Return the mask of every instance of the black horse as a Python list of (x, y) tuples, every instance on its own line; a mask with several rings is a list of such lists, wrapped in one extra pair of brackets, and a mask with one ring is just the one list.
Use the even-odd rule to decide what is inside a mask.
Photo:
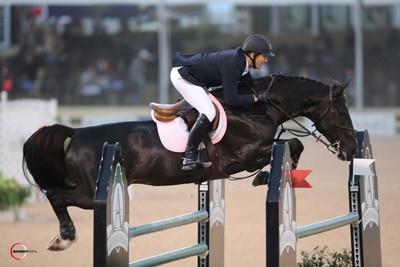
[[(135, 122), (131, 121), (76, 129), (57, 124), (39, 129), (24, 144), (23, 169), (28, 180), (28, 169), (39, 188), (46, 194), (60, 223), (60, 231), (61, 239), (50, 245), (49, 250), (63, 250), (71, 244), (58, 244), (58, 242), (67, 242), (76, 240), (75, 228), (67, 210), (67, 206), (75, 206), (85, 209), (93, 209), (96, 178), (97, 180), (103, 144), (119, 142), (122, 147), (126, 177), (129, 184), (137, 183), (160, 186), (190, 183), (200, 183), (211, 178), (211, 168), (181, 171), (181, 158), (184, 154), (172, 152), (164, 148), (157, 133), (156, 125), (153, 121)], [(264, 78), (256, 79), (240, 87), (242, 91), (255, 91), (270, 90), (273, 99), (268, 103), (257, 103), (248, 108), (232, 108), (224, 105), (221, 93), (217, 92), (212, 93), (223, 105), (227, 115), (228, 125), (225, 136), (214, 147), (218, 153), (219, 170), (228, 175), (244, 171), (252, 172), (260, 169), (269, 164), (271, 159), (271, 150), (278, 127), (292, 117), (303, 116), (308, 118), (314, 123), (317, 130), (324, 135), (337, 152), (337, 156), (342, 160), (351, 160), (356, 151), (355, 133), (343, 93), (348, 84), (328, 85), (318, 81), (302, 77), (281, 75), (274, 75)], [(297, 138), (288, 139), (294, 164), (298, 163), (303, 146)], [(196, 117), (188, 115), (189, 125), (193, 123)], [(67, 148), (64, 143), (67, 138), (72, 138)]]

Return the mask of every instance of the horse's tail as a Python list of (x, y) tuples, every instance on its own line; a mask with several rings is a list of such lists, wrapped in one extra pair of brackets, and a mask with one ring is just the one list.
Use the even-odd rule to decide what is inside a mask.
[(54, 188), (66, 188), (68, 175), (67, 169), (65, 163), (65, 158), (64, 143), (67, 138), (73, 136), (77, 130), (63, 125), (56, 124), (51, 126), (44, 126), (31, 135), (28, 140), (24, 143), (23, 150), (23, 170), (26, 178), (31, 184), (35, 184), (29, 178), (28, 170), (32, 176), (36, 184), (42, 191)]

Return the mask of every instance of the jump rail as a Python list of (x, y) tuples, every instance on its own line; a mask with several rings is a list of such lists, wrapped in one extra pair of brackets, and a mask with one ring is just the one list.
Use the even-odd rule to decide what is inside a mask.
[[(381, 266), (380, 226), (378, 200), (378, 185), (374, 162), (370, 167), (373, 175), (354, 175), (354, 161), (350, 163), (348, 188), (349, 194), (349, 213), (323, 221), (300, 227), (296, 227), (295, 192), (291, 185), (290, 174), (292, 163), (288, 144), (275, 144), (272, 151), (271, 176), (267, 193), (266, 210), (267, 221), (266, 228), (266, 253), (267, 257), (266, 265), (276, 267), (282, 266), (289, 267), (296, 266), (296, 249), (297, 239), (317, 234), (344, 226), (350, 225), (352, 246), (352, 263), (354, 267), (377, 267)], [(369, 138), (368, 131), (357, 132), (358, 152), (356, 158), (365, 159), (373, 159), (372, 150)]]
[[(215, 180), (198, 185), (198, 211), (134, 227), (129, 227), (129, 202), (126, 181), (124, 175), (120, 144), (110, 145), (105, 143), (103, 149), (103, 155), (100, 165), (100, 170), (95, 197), (94, 220), (94, 267), (127, 266), (132, 267), (155, 266), (198, 255), (198, 266), (224, 266), (224, 180)], [(178, 227), (192, 223), (198, 223), (198, 244), (188, 247), (179, 249), (144, 259), (129, 263), (129, 239), (143, 235)]]

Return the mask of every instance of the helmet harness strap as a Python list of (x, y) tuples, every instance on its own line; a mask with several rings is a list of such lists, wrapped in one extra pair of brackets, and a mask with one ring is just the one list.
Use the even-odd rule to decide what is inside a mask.
[(245, 51), (245, 55), (251, 59), (252, 63), (252, 68), (254, 69), (258, 68), (256, 66), (256, 59), (261, 53), (258, 52), (254, 52), (254, 57), (251, 57), (250, 54), (252, 52), (247, 51), (246, 53)]

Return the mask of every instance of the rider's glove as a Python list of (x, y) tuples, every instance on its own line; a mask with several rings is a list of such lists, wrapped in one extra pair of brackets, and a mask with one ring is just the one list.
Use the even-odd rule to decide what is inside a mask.
[(270, 92), (266, 91), (261, 91), (263, 92), (258, 92), (256, 95), (256, 96), (258, 100), (258, 102), (267, 102), (271, 100), (271, 96)]

